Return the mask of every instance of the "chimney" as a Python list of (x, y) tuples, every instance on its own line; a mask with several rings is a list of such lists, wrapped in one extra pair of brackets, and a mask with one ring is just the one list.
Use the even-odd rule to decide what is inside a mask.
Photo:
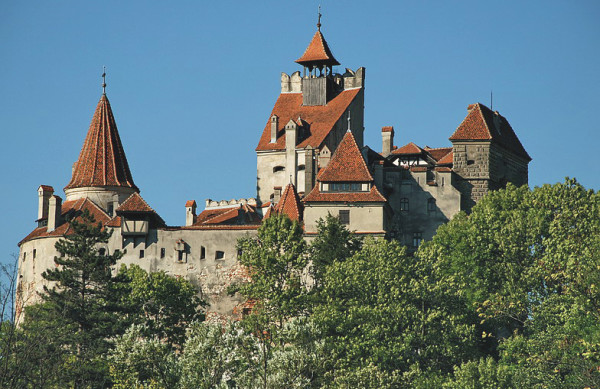
[(186, 221), (185, 226), (190, 226), (194, 224), (196, 220), (196, 209), (197, 205), (195, 201), (196, 200), (188, 200), (185, 205), (186, 211)]
[(285, 128), (286, 144), (286, 149), (290, 149), (295, 150), (296, 146), (297, 136), (297, 129), (298, 125), (297, 124), (294, 120), (290, 119), (290, 121), (286, 124)]
[(385, 157), (389, 156), (391, 153), (394, 141), (394, 128), (391, 126), (385, 126), (387, 127), (382, 127), (381, 134), (382, 132), (382, 155)]
[(273, 115), (271, 118), (271, 138), (270, 143), (276, 143), (277, 139), (278, 127), (279, 123), (278, 119), (279, 119), (277, 115)]
[(42, 219), (46, 219), (48, 217), (48, 213), (49, 199), (53, 196), (54, 190), (52, 186), (45, 185), (41, 185), (38, 189), (39, 204), (38, 207), (38, 220)]
[(61, 214), (62, 199), (58, 196), (54, 195), (49, 199), (48, 216), (47, 231), (50, 232), (55, 230), (57, 226), (60, 222)]

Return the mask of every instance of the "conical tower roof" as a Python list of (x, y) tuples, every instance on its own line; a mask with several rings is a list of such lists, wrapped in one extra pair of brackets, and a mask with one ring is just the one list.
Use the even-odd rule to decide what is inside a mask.
[(112, 111), (108, 98), (103, 94), (97, 106), (79, 157), (73, 168), (72, 178), (64, 190), (84, 187), (117, 187), (130, 188), (139, 191), (134, 184)]
[(318, 66), (320, 65), (335, 66), (340, 64), (334, 57), (324, 37), (319, 28), (313, 37), (310, 43), (302, 56), (297, 60), (295, 62), (305, 66), (314, 65)]

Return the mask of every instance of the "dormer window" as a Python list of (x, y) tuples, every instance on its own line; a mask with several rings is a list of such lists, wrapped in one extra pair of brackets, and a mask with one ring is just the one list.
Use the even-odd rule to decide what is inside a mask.
[(363, 191), (362, 187), (363, 185), (362, 183), (350, 182), (331, 182), (333, 183), (329, 183), (329, 187), (328, 191), (331, 192), (358, 192)]

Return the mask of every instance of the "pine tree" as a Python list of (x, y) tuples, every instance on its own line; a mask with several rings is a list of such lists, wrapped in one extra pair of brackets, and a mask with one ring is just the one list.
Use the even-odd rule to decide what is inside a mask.
[(47, 320), (55, 322), (65, 335), (57, 338), (69, 355), (64, 371), (69, 386), (79, 387), (104, 387), (107, 375), (106, 365), (100, 357), (109, 347), (107, 339), (119, 332), (119, 304), (120, 298), (117, 292), (118, 279), (112, 275), (112, 268), (123, 254), (118, 252), (108, 253), (101, 246), (108, 242), (111, 232), (102, 227), (86, 209), (79, 220), (71, 220), (71, 228), (73, 233), (58, 241), (55, 246), (60, 255), (54, 259), (57, 268), (45, 271), (42, 275), (44, 279), (55, 284), (52, 288), (44, 287), (44, 300), (49, 308)]

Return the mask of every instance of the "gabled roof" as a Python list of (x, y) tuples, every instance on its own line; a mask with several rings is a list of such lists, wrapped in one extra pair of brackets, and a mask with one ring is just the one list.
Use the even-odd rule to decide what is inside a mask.
[[(303, 103), (302, 93), (284, 93), (280, 94), (265, 126), (256, 151), (277, 150), (285, 150), (285, 141), (284, 126), (291, 120), (295, 121), (300, 117), (304, 124), (305, 135), (297, 146), (299, 148), (305, 148), (309, 145), (314, 148), (320, 148), (322, 144), (333, 128), (335, 124), (348, 109), (350, 105), (363, 88), (357, 88), (343, 91), (327, 102), (327, 105), (321, 106), (304, 106)], [(270, 118), (276, 114), (279, 118), (279, 127), (277, 131), (277, 141), (271, 144), (271, 123)]]
[(423, 149), (422, 149), (414, 143), (412, 142), (411, 142), (403, 146), (392, 151), (393, 156), (394, 155), (416, 155), (421, 154), (423, 153)]
[(159, 225), (163, 226), (167, 225), (166, 224), (163, 219), (159, 216), (157, 212), (151, 208), (143, 198), (136, 192), (129, 196), (116, 210), (117, 214), (130, 213), (146, 213), (151, 215)]
[(369, 171), (352, 133), (347, 131), (342, 140), (330, 160), (327, 166), (318, 173), (317, 180), (323, 182), (369, 182), (374, 181)]
[(481, 103), (468, 105), (468, 114), (450, 138), (451, 141), (464, 140), (492, 140), (505, 148), (530, 161), (531, 159), (519, 140), (511, 126), (505, 118), (497, 112), (492, 111)]
[(374, 184), (369, 192), (321, 192), (317, 184), (313, 189), (303, 200), (304, 203), (317, 202), (387, 202), (386, 198), (379, 192)]
[(206, 209), (199, 214), (196, 218), (196, 221), (193, 226), (227, 225), (237, 224), (246, 225), (251, 225), (259, 223), (261, 219), (255, 208), (247, 204), (242, 204), (229, 207)]
[(64, 189), (83, 187), (101, 187), (108, 186), (127, 187), (137, 189), (133, 181), (117, 129), (116, 123), (107, 97), (103, 94), (98, 104), (77, 162), (76, 161), (71, 180)]
[(453, 163), (453, 151), (451, 151), (448, 153), (443, 157), (437, 161), (438, 165), (454, 164)]
[(338, 61), (334, 57), (327, 43), (319, 29), (315, 34), (302, 56), (294, 62), (302, 65), (317, 64), (324, 64), (330, 66), (340, 65)]
[(68, 235), (72, 233), (71, 224), (65, 220), (69, 219), (79, 221), (80, 221), (83, 210), (87, 209), (90, 213), (95, 218), (96, 222), (106, 226), (111, 223), (111, 217), (95, 204), (87, 198), (81, 198), (76, 200), (66, 201), (61, 205), (61, 217), (59, 223), (53, 231), (48, 232), (46, 226), (36, 228), (22, 240), (18, 244), (19, 246), (26, 241), (37, 238), (50, 237), (58, 237)]
[(425, 147), (425, 151), (430, 154), (430, 155), (435, 161), (439, 163), (440, 160), (444, 158), (449, 154), (452, 153), (452, 147), (435, 148)]
[(302, 221), (302, 206), (301, 202), (294, 185), (290, 183), (286, 187), (279, 201), (275, 207), (274, 211), (279, 214), (285, 214), (292, 220)]

